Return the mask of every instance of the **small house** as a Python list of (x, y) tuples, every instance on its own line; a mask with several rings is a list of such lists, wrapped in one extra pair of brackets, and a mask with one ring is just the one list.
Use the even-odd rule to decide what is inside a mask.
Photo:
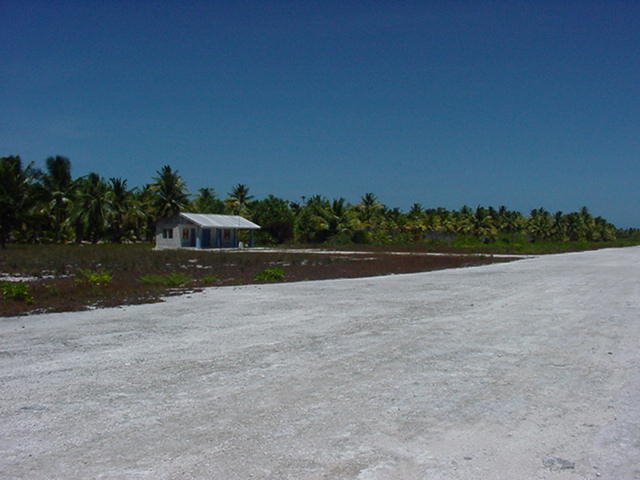
[(195, 248), (199, 249), (222, 248), (237, 248), (241, 245), (237, 234), (241, 230), (247, 230), (251, 232), (249, 246), (253, 246), (253, 231), (261, 228), (260, 226), (240, 216), (232, 215), (189, 213), (181, 213), (173, 217), (161, 220), (156, 223), (156, 249)]

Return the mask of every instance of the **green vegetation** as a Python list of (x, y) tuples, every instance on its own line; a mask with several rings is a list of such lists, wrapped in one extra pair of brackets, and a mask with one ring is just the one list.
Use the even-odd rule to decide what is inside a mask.
[(271, 267), (263, 270), (257, 273), (254, 277), (256, 281), (265, 282), (278, 282), (283, 280), (285, 276), (285, 272), (282, 268), (278, 267)]
[(170, 272), (172, 273), (160, 274), (148, 274), (141, 277), (140, 280), (143, 284), (161, 286), (172, 288), (181, 287), (191, 282), (192, 278), (181, 272)]
[(202, 188), (191, 196), (179, 172), (166, 165), (160, 168), (150, 183), (139, 188), (129, 188), (125, 179), (112, 177), (107, 181), (96, 173), (73, 179), (70, 159), (58, 155), (46, 159), (44, 172), (34, 168), (33, 163), (24, 166), (19, 156), (0, 157), (0, 246), (10, 243), (129, 243), (153, 240), (156, 220), (182, 211), (239, 214), (261, 225), (262, 229), (255, 234), (258, 245), (272, 246), (286, 244), (341, 246), (347, 245), (400, 246), (448, 250), (495, 252), (543, 252), (595, 248), (620, 242), (625, 245), (640, 244), (640, 229), (619, 230), (602, 216), (595, 216), (585, 207), (572, 213), (552, 212), (537, 207), (526, 215), (505, 207), (463, 206), (458, 211), (441, 208), (424, 208), (417, 202), (408, 211), (387, 207), (372, 193), (365, 193), (356, 204), (351, 204), (341, 197), (331, 200), (320, 195), (305, 197), (298, 204), (270, 195), (262, 199), (254, 199), (247, 184), (236, 184), (223, 201), (212, 188)]
[(30, 287), (27, 283), (21, 282), (2, 282), (0, 285), (0, 291), (2, 294), (4, 299), (8, 300), (12, 300), (24, 302), (28, 304), (32, 304), (34, 300), (33, 296), (30, 292)]
[(211, 285), (216, 283), (220, 281), (220, 279), (217, 275), (209, 274), (211, 275), (206, 275), (200, 279), (200, 282), (204, 285)]
[(602, 240), (597, 242), (586, 240), (567, 240), (561, 241), (552, 239), (532, 242), (521, 236), (503, 236), (492, 242), (486, 243), (474, 237), (459, 237), (449, 242), (427, 241), (423, 243), (423, 247), (432, 251), (471, 253), (536, 255), (588, 250), (604, 248), (626, 247), (640, 244), (640, 238), (634, 239), (620, 238), (613, 240)]
[(98, 270), (82, 269), (79, 273), (79, 277), (78, 279), (80, 282), (85, 281), (93, 287), (103, 287), (108, 285), (111, 283), (113, 276), (110, 272), (103, 270)]

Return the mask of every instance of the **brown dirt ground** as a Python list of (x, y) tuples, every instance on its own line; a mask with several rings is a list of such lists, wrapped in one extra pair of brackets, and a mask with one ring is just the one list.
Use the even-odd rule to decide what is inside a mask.
[[(281, 267), (285, 273), (284, 282), (373, 276), (427, 271), (463, 267), (508, 261), (513, 259), (484, 256), (434, 256), (392, 255), (374, 251), (364, 254), (342, 255), (303, 253), (246, 252), (222, 255), (213, 253), (189, 253), (171, 261), (166, 261), (161, 265), (141, 262), (141, 267), (99, 264), (99, 268), (110, 271), (113, 275), (112, 281), (107, 286), (92, 286), (78, 275), (79, 268), (68, 268), (64, 276), (29, 282), (31, 293), (34, 299), (32, 303), (4, 298), (0, 299), (0, 317), (45, 312), (60, 312), (161, 301), (164, 296), (196, 291), (209, 286), (222, 286), (258, 283), (255, 279), (255, 274), (269, 267)], [(182, 272), (192, 280), (178, 288), (144, 284), (140, 278), (148, 274), (161, 274), (170, 272)], [(163, 255), (156, 252), (151, 255)]]

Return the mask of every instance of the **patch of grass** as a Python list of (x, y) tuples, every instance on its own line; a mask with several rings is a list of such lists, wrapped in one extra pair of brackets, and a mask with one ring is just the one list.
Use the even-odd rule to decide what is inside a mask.
[(141, 277), (140, 280), (143, 284), (156, 286), (171, 287), (181, 287), (192, 281), (192, 278), (181, 272), (172, 272), (165, 274), (148, 274)]
[(97, 270), (83, 269), (79, 271), (79, 278), (84, 281), (88, 283), (93, 287), (100, 287), (109, 285), (111, 283), (113, 276), (109, 271), (103, 270)]
[(271, 267), (263, 270), (257, 273), (254, 278), (256, 281), (267, 282), (275, 282), (282, 281), (285, 276), (285, 272), (282, 268), (278, 267)]
[(52, 284), (48, 285), (46, 283), (43, 287), (49, 296), (53, 297), (57, 297), (61, 295), (60, 289), (58, 285)]
[(215, 275), (210, 274), (201, 278), (200, 280), (202, 284), (209, 285), (219, 282), (219, 277)]
[(403, 242), (395, 241), (389, 244), (368, 242), (365, 246), (352, 242), (348, 243), (330, 242), (320, 245), (300, 244), (292, 245), (291, 248), (320, 248), (342, 250), (379, 251), (404, 251), (450, 253), (468, 253), (530, 255), (562, 253), (576, 251), (595, 250), (605, 248), (619, 248), (640, 245), (640, 240), (636, 237), (627, 238), (623, 237), (610, 241), (590, 241), (586, 240), (574, 241), (541, 240), (531, 241), (526, 235), (515, 234), (513, 235), (504, 235), (487, 243), (476, 237), (460, 235), (438, 240), (430, 240)]
[(5, 299), (6, 299), (24, 302), (28, 304), (32, 304), (34, 300), (33, 296), (30, 292), (30, 288), (28, 284), (21, 282), (2, 282), (0, 285), (0, 291)]

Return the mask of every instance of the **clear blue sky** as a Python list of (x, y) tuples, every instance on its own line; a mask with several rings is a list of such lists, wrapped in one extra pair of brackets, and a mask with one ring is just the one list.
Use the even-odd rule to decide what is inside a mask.
[(450, 1), (385, 2), (235, 1), (169, 2), (169, 1), (0, 1), (0, 155), (18, 154), (42, 167), (47, 156), (58, 154), (71, 158), (75, 177), (95, 170), (102, 175), (126, 177), (131, 186), (146, 184), (164, 163), (179, 170), (192, 192), (209, 185), (224, 197), (236, 183), (246, 183), (258, 198), (271, 194), (294, 200), (317, 193), (356, 202), (363, 193), (372, 191), (388, 206), (406, 209), (415, 201), (426, 207), (501, 204), (526, 212), (535, 207), (567, 211), (586, 206), (620, 226), (640, 226), (640, 2)]

